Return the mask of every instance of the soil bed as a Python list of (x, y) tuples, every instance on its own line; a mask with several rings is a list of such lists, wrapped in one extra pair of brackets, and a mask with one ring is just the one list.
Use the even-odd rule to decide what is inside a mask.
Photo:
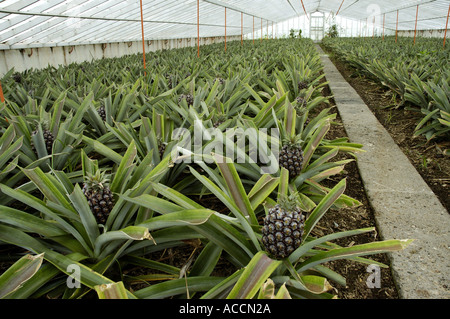
[(362, 76), (357, 75), (356, 70), (350, 66), (336, 58), (330, 51), (323, 47), (321, 48), (330, 55), (330, 58), (346, 80), (357, 92), (382, 125), (385, 127), (394, 140), (438, 198), (447, 211), (450, 211), (450, 161), (449, 157), (442, 154), (442, 150), (450, 148), (450, 141), (440, 140), (434, 140), (427, 142), (426, 138), (420, 136), (414, 138), (414, 129), (421, 118), (419, 113), (405, 108), (386, 107), (393, 105), (393, 99), (390, 90), (380, 84)]

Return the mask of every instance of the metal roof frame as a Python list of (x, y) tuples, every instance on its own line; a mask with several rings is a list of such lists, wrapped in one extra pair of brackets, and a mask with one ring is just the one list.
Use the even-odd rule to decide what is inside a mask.
[[(2, 0), (0, 4), (0, 49), (14, 49), (49, 46), (61, 46), (87, 44), (136, 41), (141, 40), (141, 25), (139, 0)], [(385, 29), (396, 30), (397, 9), (399, 13), (399, 30), (413, 30), (415, 26), (417, 4), (419, 7), (418, 30), (444, 29), (449, 5), (449, 0), (399, 0), (394, 3), (390, 0), (373, 1), (365, 0), (231, 0), (200, 0), (200, 37), (223, 36), (225, 23), (224, 8), (227, 8), (227, 36), (241, 35), (241, 12), (244, 18), (244, 33), (248, 34), (253, 32), (253, 18), (255, 18), (255, 29), (259, 30), (270, 23), (277, 23), (304, 15), (308, 16), (317, 11), (328, 13), (328, 18), (338, 16), (369, 23), (375, 18), (377, 25), (385, 18)], [(159, 39), (192, 38), (197, 37), (197, 0), (143, 0), (145, 40)]]

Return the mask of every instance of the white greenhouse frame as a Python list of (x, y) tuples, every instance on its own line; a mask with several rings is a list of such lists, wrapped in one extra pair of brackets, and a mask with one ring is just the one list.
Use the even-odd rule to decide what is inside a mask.
[[(390, 1), (384, 0), (375, 2), (362, 0), (255, 0), (251, 1), (233, 0), (199, 0), (199, 20), (197, 20), (197, 0), (142, 0), (143, 22), (146, 40), (217, 37), (224, 35), (225, 18), (224, 9), (227, 8), (227, 36), (239, 36), (242, 32), (249, 39), (255, 31), (258, 37), (264, 36), (264, 29), (270, 25), (269, 36), (273, 31), (272, 25), (276, 24), (275, 31), (283, 21), (304, 16), (309, 19), (311, 14), (318, 11), (323, 12), (328, 20), (337, 16), (355, 21), (360, 25), (375, 25), (378, 31), (382, 26), (387, 32), (416, 30), (445, 30), (449, 7), (449, 0), (410, 0)], [(64, 46), (137, 41), (141, 41), (141, 31), (140, 0), (0, 0), (0, 50)], [(416, 27), (417, 5), (419, 8)], [(197, 21), (199, 24), (199, 34), (197, 34)], [(256, 25), (253, 31), (253, 17)]]

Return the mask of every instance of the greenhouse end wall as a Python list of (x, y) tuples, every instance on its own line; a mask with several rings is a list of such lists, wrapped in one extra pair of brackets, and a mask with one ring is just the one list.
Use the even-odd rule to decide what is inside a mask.
[[(10, 69), (14, 68), (16, 72), (21, 72), (31, 69), (41, 69), (50, 66), (58, 67), (68, 65), (72, 63), (79, 63), (98, 59), (118, 57), (135, 54), (142, 53), (142, 41), (132, 41), (132, 42), (92, 44), (69, 46), (44, 47), (20, 49), (0, 50), (0, 77), (4, 76)], [(148, 52), (193, 46), (197, 46), (197, 38), (185, 38), (181, 39), (151, 40), (146, 40), (145, 50)], [(206, 37), (200, 39), (200, 45), (205, 45), (224, 42), (225, 37)], [(240, 36), (227, 37), (227, 41), (241, 40)]]

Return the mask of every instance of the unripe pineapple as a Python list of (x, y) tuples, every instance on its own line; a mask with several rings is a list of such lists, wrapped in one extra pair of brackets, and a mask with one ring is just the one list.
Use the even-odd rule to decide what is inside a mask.
[[(42, 126), (43, 138), (46, 146), (47, 154), (52, 154), (52, 149), (55, 138), (53, 134), (50, 130), (49, 128), (48, 121), (44, 120), (41, 123)], [(37, 153), (35, 146), (32, 141), (31, 145), (33, 152)], [(37, 128), (32, 132), (32, 136), (38, 134), (38, 130)]]
[(174, 87), (173, 82), (173, 76), (168, 74), (165, 74), (165, 76), (167, 83), (168, 86), (171, 90)]
[(304, 89), (306, 89), (310, 86), (309, 85), (307, 81), (300, 81), (298, 84), (298, 90), (300, 91)]
[(83, 192), (87, 199), (91, 210), (95, 217), (98, 224), (105, 224), (108, 217), (114, 206), (114, 202), (113, 195), (109, 187), (109, 180), (105, 173), (97, 170), (94, 175), (88, 173), (85, 179), (83, 186)]
[(217, 128), (227, 120), (227, 117), (224, 115), (221, 114), (216, 117), (214, 122), (213, 123), (213, 127), (216, 128)]
[(289, 175), (292, 179), (300, 174), (302, 169), (303, 161), (303, 151), (300, 144), (299, 140), (297, 138), (292, 141), (289, 140), (284, 142), (281, 150), (279, 154), (279, 163), (280, 167), (287, 169), (289, 171)]
[(216, 77), (216, 81), (219, 81), (220, 86), (221, 85), (225, 84), (225, 80), (224, 79), (220, 77)]
[(178, 101), (180, 104), (182, 100), (185, 99), (188, 105), (188, 106), (192, 106), (194, 102), (194, 98), (192, 94), (181, 94), (178, 99)]
[(296, 101), (298, 107), (305, 107), (307, 104), (307, 102), (305, 98), (301, 96), (297, 97), (295, 101)]
[(46, 145), (47, 153), (50, 154), (52, 153), (52, 148), (54, 141), (54, 137), (51, 131), (49, 130), (44, 130), (43, 133), (44, 140)]
[(282, 259), (287, 257), (296, 249), (301, 245), (304, 226), (305, 221), (305, 217), (297, 205), (295, 200), (291, 197), (288, 199), (283, 199), (274, 207), (269, 210), (267, 215), (264, 219), (264, 225), (262, 228), (262, 241), (266, 251), (276, 259)]
[(22, 77), (20, 73), (16, 72), (15, 72), (12, 77), (16, 83), (20, 83), (18, 84), (22, 83)]
[(160, 158), (161, 159), (163, 158), (167, 145), (163, 141), (159, 141), (158, 146), (158, 150)]
[(99, 115), (105, 123), (106, 119), (106, 111), (104, 106), (100, 106), (100, 107), (97, 111)]

